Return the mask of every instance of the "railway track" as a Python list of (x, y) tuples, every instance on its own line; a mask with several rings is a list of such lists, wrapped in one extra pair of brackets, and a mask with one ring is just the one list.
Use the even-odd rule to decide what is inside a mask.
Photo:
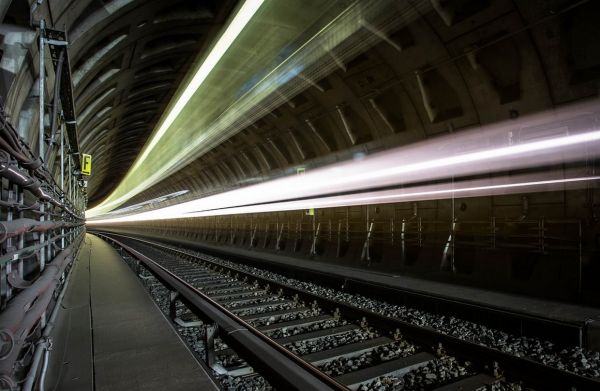
[[(128, 249), (134, 257), (139, 254), (190, 285), (269, 340), (282, 347), (347, 389), (364, 391), (411, 390), (503, 390), (546, 389), (587, 390), (600, 389), (600, 382), (592, 362), (590, 372), (576, 373), (503, 351), (438, 331), (427, 325), (419, 325), (401, 318), (383, 315), (364, 306), (364, 299), (281, 276), (274, 273), (186, 250), (121, 236), (114, 236), (116, 246)], [(139, 270), (159, 304), (175, 320), (178, 330), (192, 348), (217, 374), (226, 389), (269, 389), (268, 375), (254, 369), (245, 356), (222, 341), (211, 324), (199, 321), (187, 303), (174, 301), (171, 292), (147, 271)], [(458, 329), (465, 326), (455, 322)]]

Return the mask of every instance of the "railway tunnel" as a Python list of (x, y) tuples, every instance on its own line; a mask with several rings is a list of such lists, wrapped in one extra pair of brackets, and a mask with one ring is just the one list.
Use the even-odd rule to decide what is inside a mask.
[(0, 0), (0, 389), (7, 390), (600, 390), (600, 53), (600, 3), (594, 1), (538, 0)]

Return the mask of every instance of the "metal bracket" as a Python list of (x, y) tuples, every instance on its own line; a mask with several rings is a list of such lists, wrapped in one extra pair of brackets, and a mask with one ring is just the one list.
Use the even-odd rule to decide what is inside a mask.
[(198, 327), (203, 325), (203, 322), (199, 320), (193, 321), (185, 321), (178, 317), (174, 318), (174, 323), (184, 328)]
[(455, 239), (457, 224), (455, 219), (452, 223), (450, 232), (443, 251), (442, 256), (440, 267), (440, 270), (444, 271), (448, 270), (454, 273), (456, 272), (456, 269), (454, 261), (454, 251)]
[(171, 319), (171, 320), (175, 321), (177, 317), (176, 310), (176, 303), (179, 297), (179, 293), (175, 291), (170, 291), (169, 294), (169, 315)]
[(281, 249), (281, 241), (284, 228), (284, 223), (282, 223), (281, 227), (278, 234), (275, 249), (278, 251), (282, 250)]
[(401, 230), (400, 238), (401, 240), (401, 263), (403, 266), (406, 262), (406, 219), (402, 219)]
[(66, 41), (53, 39), (45, 39), (45, 42), (49, 45), (58, 46), (62, 46), (66, 47), (70, 44)]
[(361, 255), (361, 260), (363, 261), (367, 261), (368, 265), (370, 265), (371, 261), (370, 248), (371, 250), (371, 240), (373, 228), (373, 222), (371, 222), (369, 226), (369, 227), (366, 238), (363, 245), (363, 249)]
[(314, 256), (317, 255), (317, 250), (318, 240), (320, 232), (320, 227), (321, 223), (319, 222), (317, 225), (316, 229), (313, 236), (313, 239), (310, 251), (310, 256)]
[(252, 232), (250, 240), (250, 246), (251, 248), (255, 247), (254, 240), (255, 242), (255, 237), (258, 225), (259, 224), (255, 225), (254, 230)]
[(215, 324), (206, 326), (205, 344), (206, 354), (206, 362), (209, 367), (212, 368), (215, 366), (215, 351), (214, 340), (218, 334), (218, 326)]

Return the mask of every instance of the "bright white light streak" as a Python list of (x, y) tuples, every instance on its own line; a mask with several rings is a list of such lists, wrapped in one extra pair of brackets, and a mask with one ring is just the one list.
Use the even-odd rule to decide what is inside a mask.
[(217, 42), (179, 98), (165, 119), (160, 126), (158, 130), (137, 160), (132, 170), (135, 170), (146, 158), (152, 149), (156, 146), (167, 130), (173, 123), (194, 94), (211, 72), (241, 32), (246, 25), (262, 5), (265, 0), (246, 0)]
[[(501, 194), (508, 194), (518, 192), (526, 192), (539, 191), (542, 186), (546, 191), (555, 189), (554, 185), (563, 185), (582, 182), (600, 180), (600, 176), (589, 176), (585, 177), (550, 180), (544, 180), (493, 185), (472, 186), (464, 187), (456, 187), (456, 184), (446, 184), (439, 186), (434, 190), (410, 191), (396, 194), (392, 191), (361, 193), (356, 195), (342, 196), (336, 196), (328, 198), (318, 199), (304, 203), (301, 207), (281, 210), (292, 210), (316, 208), (327, 208), (344, 206), (387, 203), (448, 198), (448, 196), (461, 197), (466, 197), (487, 196), (498, 193)], [(294, 202), (291, 202), (285, 207), (290, 208)], [(188, 215), (187, 217), (197, 217)], [(529, 191), (525, 188), (531, 188)], [(511, 190), (506, 192), (502, 190)]]
[[(368, 192), (378, 188), (408, 186), (413, 189), (421, 184), (435, 180), (466, 177), (475, 175), (508, 172), (524, 168), (544, 167), (592, 160), (600, 157), (600, 131), (597, 126), (600, 115), (600, 100), (594, 100), (589, 102), (522, 119), (471, 130), (402, 147), (371, 155), (360, 160), (342, 162), (310, 171), (301, 177), (294, 175), (156, 210), (149, 219), (169, 218), (197, 211), (224, 210), (248, 205), (280, 203), (300, 199), (315, 199), (348, 192)], [(536, 180), (550, 178), (537, 176)]]
[(319, 198), (306, 200), (279, 202), (261, 205), (254, 205), (212, 210), (198, 210), (188, 214), (182, 210), (177, 213), (177, 206), (171, 207), (130, 216), (89, 221), (89, 225), (98, 225), (133, 222), (198, 217), (251, 213), (256, 213), (338, 207), (346, 206), (400, 202), (408, 202), (417, 200), (450, 198), (450, 196), (457, 197), (472, 197), (541, 191), (560, 190), (571, 185), (577, 186), (587, 182), (600, 180), (600, 176), (593, 176), (527, 181), (532, 175), (523, 175), (519, 177), (522, 181), (513, 183), (489, 184), (499, 178), (485, 179), (466, 182), (438, 184), (406, 189), (398, 189)]
[(356, 182), (422, 171), (431, 169), (451, 167), (457, 165), (483, 162), (501, 158), (522, 156), (528, 153), (543, 151), (558, 148), (565, 148), (569, 146), (600, 140), (600, 131), (595, 131), (587, 133), (563, 137), (558, 137), (553, 139), (486, 150), (449, 157), (436, 159), (384, 169), (378, 171), (374, 173), (368, 172), (361, 175), (340, 178), (339, 183)]
[[(165, 215), (186, 213), (192, 211), (231, 208), (243, 205), (278, 202), (301, 198), (315, 198), (320, 196), (364, 189), (398, 185), (444, 178), (473, 175), (481, 173), (515, 169), (551, 163), (563, 163), (580, 160), (587, 154), (586, 150), (590, 146), (600, 152), (599, 146), (590, 143), (600, 141), (600, 131), (590, 132), (498, 148), (492, 148), (449, 157), (426, 159), (439, 153), (439, 144), (431, 144), (409, 148), (399, 148), (393, 151), (370, 156), (362, 160), (341, 163), (315, 170), (302, 176), (291, 176), (203, 198), (173, 206), (164, 210)], [(457, 136), (459, 143), (464, 140)], [(458, 142), (451, 138), (450, 142)]]

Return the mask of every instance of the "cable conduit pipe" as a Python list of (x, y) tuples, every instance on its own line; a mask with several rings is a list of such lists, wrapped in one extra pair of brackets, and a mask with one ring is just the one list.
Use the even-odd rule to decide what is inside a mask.
[(2, 108), (0, 105), (0, 121), (2, 126), (0, 129), (3, 133), (5, 137), (0, 137), (0, 146), (10, 152), (19, 162), (25, 169), (35, 170), (41, 166), (42, 164), (41, 160), (31, 156), (27, 156), (28, 151), (24, 151), (22, 143), (14, 129), (6, 119)]
[(22, 391), (31, 391), (33, 387), (42, 357), (45, 351), (47, 351), (48, 339), (54, 328), (56, 319), (72, 275), (72, 269), (70, 269), (62, 287), (61, 292), (57, 300), (50, 317), (43, 332), (42, 337), (38, 340), (31, 365), (22, 388)]
[(62, 204), (57, 198), (53, 197), (45, 192), (40, 181), (37, 179), (23, 173), (18, 169), (10, 166), (10, 157), (6, 151), (0, 150), (0, 176), (3, 177), (27, 190), (34, 195), (40, 200), (49, 202), (55, 206), (63, 209), (69, 214), (78, 219), (82, 219), (67, 207), (68, 206)]
[(10, 388), (11, 382), (14, 382), (13, 373), (15, 368), (15, 364), (22, 349), (27, 342), (26, 339), (32, 329), (46, 310), (63, 273), (74, 258), (73, 255), (81, 243), (82, 235), (76, 241), (64, 250), (60, 252), (46, 268), (40, 277), (28, 288), (15, 297), (0, 315), (0, 387)]
[(74, 223), (62, 221), (41, 221), (25, 218), (8, 221), (0, 221), (0, 243), (4, 242), (6, 239), (17, 236), (24, 233), (35, 232), (45, 232), (56, 229), (74, 227), (79, 225), (78, 223)]

